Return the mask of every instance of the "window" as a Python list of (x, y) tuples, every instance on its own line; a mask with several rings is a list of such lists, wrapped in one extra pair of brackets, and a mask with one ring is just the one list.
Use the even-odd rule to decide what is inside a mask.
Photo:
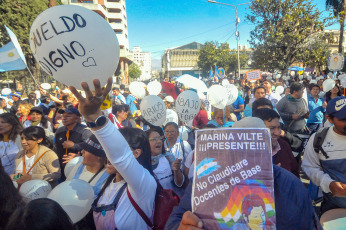
[(121, 30), (116, 29), (118, 30), (114, 30), (116, 34), (122, 34), (124, 32)]
[(115, 8), (108, 8), (108, 12), (113, 13), (120, 13), (121, 11), (121, 9)]
[(123, 21), (121, 19), (117, 19), (111, 18), (110, 20), (109, 18), (109, 23), (120, 23)]

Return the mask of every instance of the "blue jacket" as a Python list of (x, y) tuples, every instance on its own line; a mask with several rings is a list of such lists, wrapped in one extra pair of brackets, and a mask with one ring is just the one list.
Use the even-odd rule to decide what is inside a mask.
[(326, 109), (322, 107), (323, 102), (324, 104), (324, 99), (320, 98), (317, 101), (310, 95), (307, 96), (308, 101), (308, 105), (310, 113), (310, 117), (308, 118), (307, 123), (322, 123), (323, 121), (323, 113), (325, 113)]
[[(308, 194), (307, 190), (299, 179), (295, 175), (284, 169), (273, 164), (274, 178), (274, 191), (276, 214), (276, 226), (277, 230), (294, 230), (301, 229), (312, 230), (317, 229), (315, 226), (315, 212)], [(177, 229), (182, 219), (183, 214), (187, 211), (191, 211), (191, 204), (192, 182), (190, 182), (178, 206), (174, 208), (166, 224), (165, 229), (169, 230), (173, 229)]]
[(128, 104), (130, 108), (131, 114), (132, 114), (137, 110), (138, 110), (135, 104), (134, 105), (135, 97), (131, 95), (128, 95), (126, 98), (126, 104)]

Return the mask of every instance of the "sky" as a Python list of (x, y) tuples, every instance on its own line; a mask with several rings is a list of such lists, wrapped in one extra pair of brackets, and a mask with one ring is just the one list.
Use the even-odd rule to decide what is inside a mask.
[[(206, 0), (127, 0), (126, 3), (127, 8), (128, 34), (130, 49), (134, 46), (140, 46), (143, 51), (152, 52), (152, 59), (160, 59), (165, 49), (180, 46), (194, 41), (202, 43), (214, 40), (221, 42), (228, 42), (231, 48), (236, 48), (235, 23), (236, 14), (233, 7), (210, 3)], [(250, 38), (250, 31), (255, 27), (245, 19), (250, 10), (247, 5), (242, 5), (238, 7), (238, 16), (240, 19), (239, 29), (240, 39), (239, 45), (247, 45)], [(249, 2), (249, 0), (220, 0), (220, 2), (236, 5)], [(315, 4), (320, 11), (325, 11), (325, 0), (313, 0)], [(337, 25), (330, 27), (338, 30)]]

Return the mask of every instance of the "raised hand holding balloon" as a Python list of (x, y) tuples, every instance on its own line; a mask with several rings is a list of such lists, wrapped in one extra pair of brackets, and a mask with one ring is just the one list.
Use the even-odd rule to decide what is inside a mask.
[(82, 79), (90, 85), (92, 84), (92, 80), (97, 77), (100, 81), (101, 85), (105, 85), (107, 78), (113, 75), (118, 65), (120, 52), (119, 45), (116, 35), (107, 21), (96, 13), (83, 7), (71, 5), (61, 5), (47, 9), (38, 16), (33, 23), (30, 30), (30, 48), (36, 60), (47, 74), (51, 75), (57, 80), (67, 85), (71, 85), (80, 89), (80, 83)]

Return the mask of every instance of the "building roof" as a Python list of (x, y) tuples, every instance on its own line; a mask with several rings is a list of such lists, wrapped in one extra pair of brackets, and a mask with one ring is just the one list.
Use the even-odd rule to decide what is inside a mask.
[(167, 50), (182, 49), (180, 50), (187, 49), (198, 50), (202, 48), (204, 46), (200, 43), (196, 42), (192, 42), (181, 46), (165, 49)]

